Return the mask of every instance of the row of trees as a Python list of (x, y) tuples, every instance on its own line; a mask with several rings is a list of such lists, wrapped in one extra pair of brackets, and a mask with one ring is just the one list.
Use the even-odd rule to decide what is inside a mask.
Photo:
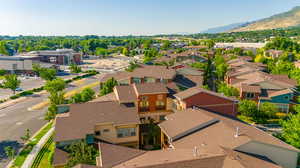
[[(130, 50), (134, 49), (138, 47), (148, 49), (154, 41), (146, 37), (110, 37), (88, 36), (81, 36), (83, 37), (76, 36), (46, 37), (38, 36), (40, 37), (32, 36), (20, 36), (18, 37), (0, 37), (0, 54), (7, 55), (13, 55), (17, 53), (27, 52), (31, 51), (40, 50), (53, 50), (61, 48), (68, 48), (73, 49), (76, 51), (81, 52), (85, 55), (91, 54), (92, 55), (105, 55), (108, 53), (114, 52), (121, 51), (119, 47), (124, 47)], [(109, 47), (111, 46), (117, 47), (114, 49)]]

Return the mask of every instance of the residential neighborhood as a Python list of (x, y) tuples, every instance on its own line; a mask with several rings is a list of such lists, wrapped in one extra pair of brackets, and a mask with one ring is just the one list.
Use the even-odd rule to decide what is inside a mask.
[[(269, 0), (263, 2), (254, 0), (247, 4), (234, 0), (230, 2), (205, 1), (201, 2), (189, 0), (184, 4), (178, 1), (150, 2), (118, 2), (114, 0), (102, 2), (94, 1), (86, 2), (72, 1), (71, 5), (64, 1), (43, 2), (32, 0), (25, 2), (3, 2), (4, 7), (0, 6), (0, 16), (4, 18), (0, 33), (0, 167), (7, 168), (300, 168), (300, 27), (300, 9), (294, 1), (276, 2)], [(211, 24), (221, 26), (210, 28)]]

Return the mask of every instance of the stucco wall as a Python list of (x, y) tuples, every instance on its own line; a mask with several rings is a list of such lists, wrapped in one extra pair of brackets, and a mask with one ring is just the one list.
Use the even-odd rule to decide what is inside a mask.
[(253, 141), (236, 148), (236, 149), (240, 151), (266, 156), (273, 161), (278, 164), (284, 167), (285, 168), (296, 168), (297, 164), (297, 152), (288, 150), (283, 148), (274, 146), (272, 145), (260, 143), (260, 142)]
[[(123, 143), (132, 142), (137, 141), (135, 142), (139, 141), (139, 126), (137, 125), (129, 125), (115, 126), (112, 124), (107, 124), (103, 125), (104, 124), (100, 125), (96, 125), (95, 128), (95, 132), (98, 131), (102, 132), (100, 136), (95, 136), (96, 138), (104, 140), (114, 144)], [(119, 138), (117, 137), (117, 133), (116, 128), (136, 128), (136, 136), (124, 137)], [(110, 130), (108, 132), (104, 132), (105, 128), (106, 129)]]

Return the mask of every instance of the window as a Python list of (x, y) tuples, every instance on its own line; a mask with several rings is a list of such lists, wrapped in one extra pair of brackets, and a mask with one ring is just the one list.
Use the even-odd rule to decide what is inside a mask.
[(254, 93), (246, 93), (246, 98), (250, 99), (254, 98), (255, 94), (254, 96)]
[(283, 112), (288, 113), (289, 111), (289, 105), (287, 104), (277, 104), (277, 107), (279, 112)]
[(161, 78), (160, 81), (162, 83), (167, 84), (168, 82), (168, 80), (166, 79)]
[(133, 83), (140, 84), (141, 83), (141, 79), (139, 78), (133, 78), (132, 81), (133, 79)]
[(145, 77), (144, 80), (145, 78), (145, 83), (155, 83), (156, 81), (156, 79), (155, 78)]
[(120, 86), (121, 85), (129, 85), (129, 80), (122, 80), (118, 82)]
[(165, 105), (164, 101), (162, 101), (158, 100), (157, 102), (156, 100), (156, 106), (158, 107), (165, 106)]
[(95, 131), (95, 135), (98, 136), (102, 135), (101, 134), (101, 132), (99, 131)]
[(140, 103), (140, 107), (148, 107), (149, 106), (149, 102), (147, 101), (141, 101)]
[(160, 117), (159, 115), (160, 121), (164, 121), (165, 120), (165, 116), (164, 115), (160, 115)]
[(157, 95), (157, 99), (160, 100), (164, 99), (163, 98), (163, 95)]
[(143, 101), (147, 101), (148, 99), (148, 97), (146, 96), (142, 96), (141, 99)]
[(109, 132), (111, 130), (107, 129), (104, 129), (103, 132)]
[(165, 110), (165, 102), (163, 101), (160, 100), (156, 101), (156, 110)]
[(136, 136), (136, 129), (134, 128), (118, 128), (117, 131), (117, 137), (120, 138), (125, 137)]

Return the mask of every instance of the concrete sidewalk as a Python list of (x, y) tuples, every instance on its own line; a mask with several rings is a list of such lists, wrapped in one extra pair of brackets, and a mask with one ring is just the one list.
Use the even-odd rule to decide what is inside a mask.
[(52, 127), (40, 140), (33, 148), (29, 155), (28, 155), (21, 168), (30, 168), (39, 152), (50, 137), (54, 131), (54, 127)]

